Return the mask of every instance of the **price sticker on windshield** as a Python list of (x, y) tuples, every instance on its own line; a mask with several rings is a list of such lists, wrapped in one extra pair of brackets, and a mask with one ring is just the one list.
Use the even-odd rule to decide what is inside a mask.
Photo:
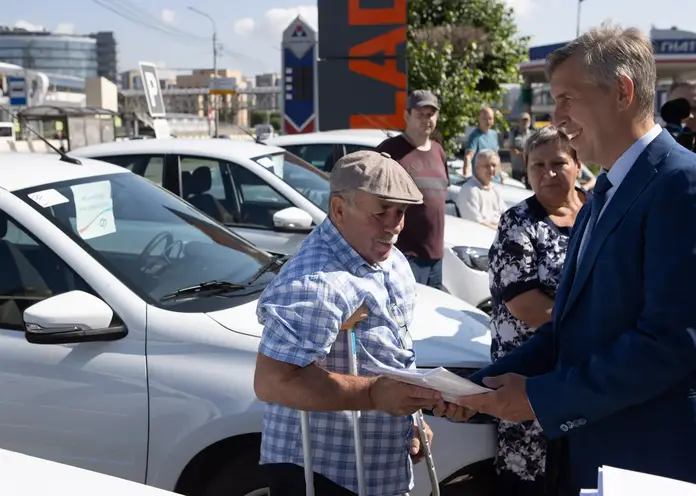
[(44, 208), (51, 207), (60, 204), (70, 202), (67, 198), (59, 192), (54, 189), (49, 189), (27, 195), (35, 202), (40, 206)]

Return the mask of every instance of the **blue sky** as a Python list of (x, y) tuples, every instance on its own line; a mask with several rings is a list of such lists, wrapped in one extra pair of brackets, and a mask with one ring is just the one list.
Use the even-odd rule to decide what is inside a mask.
[[(85, 33), (103, 30), (114, 30), (119, 46), (119, 70), (135, 69), (139, 60), (154, 62), (169, 68), (186, 69), (212, 66), (211, 42), (199, 37), (210, 37), (212, 30), (210, 21), (188, 10), (187, 5), (193, 5), (215, 18), (219, 37), (225, 48), (225, 53), (218, 66), (242, 70), (247, 75), (278, 70), (280, 66), (280, 33), (299, 12), (316, 27), (316, 3), (310, 0), (189, 0), (65, 0), (23, 0), (4, 3), (0, 13), (0, 25), (32, 25), (65, 32)], [(648, 32), (652, 24), (660, 29), (675, 26), (696, 32), (696, 0), (585, 0), (582, 4), (581, 29), (593, 26), (608, 18), (626, 25), (636, 26)], [(577, 0), (505, 0), (515, 8), (518, 25), (522, 34), (532, 36), (532, 45), (565, 41), (575, 36)], [(110, 11), (107, 7), (139, 21), (135, 22)], [(178, 34), (172, 35), (161, 32), (173, 30)]]

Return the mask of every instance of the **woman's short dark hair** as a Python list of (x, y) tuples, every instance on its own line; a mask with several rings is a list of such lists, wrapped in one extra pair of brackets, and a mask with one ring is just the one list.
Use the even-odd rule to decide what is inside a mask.
[(563, 130), (551, 125), (549, 125), (533, 131), (526, 141), (524, 148), (524, 160), (525, 168), (528, 164), (528, 157), (533, 150), (540, 146), (548, 144), (556, 144), (576, 162), (579, 162), (576, 151), (570, 144), (570, 138)]

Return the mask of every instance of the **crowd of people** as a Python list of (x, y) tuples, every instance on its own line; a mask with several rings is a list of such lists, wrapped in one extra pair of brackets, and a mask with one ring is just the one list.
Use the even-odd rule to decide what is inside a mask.
[[(472, 175), (462, 188), (458, 202), (461, 215), (498, 230), (490, 252), (492, 364), (468, 378), (493, 390), (446, 403), (436, 391), (401, 383), (360, 370), (359, 378), (349, 375), (342, 323), (364, 303), (370, 317), (357, 327), (360, 363), (370, 358), (395, 368), (415, 367), (416, 357), (408, 331), (416, 301), (416, 281), (441, 289), (446, 191), (449, 184), (445, 152), (430, 136), (436, 127), (440, 102), (430, 91), (418, 90), (409, 95), (403, 135), (387, 139), (375, 152), (357, 152), (341, 158), (331, 172), (330, 213), (264, 292), (257, 309), (263, 329), (254, 385), (259, 398), (268, 403), (263, 428), (261, 462), (267, 470), (272, 496), (305, 494), (299, 410), (311, 412), (316, 493), (324, 495), (357, 494), (356, 469), (352, 462), (350, 410), (362, 410), (367, 486), (369, 496), (406, 495), (412, 488), (412, 462), (423, 456), (413, 413), (426, 408), (457, 423), (484, 416), (497, 424), (496, 493), (502, 495), (577, 496), (581, 488), (596, 487), (598, 466), (609, 465), (696, 483), (696, 317), (691, 300), (696, 273), (696, 155), (679, 146), (654, 120), (656, 71), (651, 41), (640, 31), (606, 24), (581, 36), (549, 55), (547, 67), (555, 107), (553, 125), (531, 131), (528, 115), (522, 115), (520, 130), (510, 136), (513, 178), (525, 176), (534, 195), (508, 210), (491, 182), (500, 165), (492, 110), (485, 106), (465, 148), (465, 173)], [(591, 195), (575, 186), (584, 161), (602, 167)], [(673, 92), (693, 90), (696, 86), (680, 85)]]

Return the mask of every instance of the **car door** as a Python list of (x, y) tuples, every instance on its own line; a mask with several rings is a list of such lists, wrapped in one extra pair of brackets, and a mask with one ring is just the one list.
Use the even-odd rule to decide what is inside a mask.
[[(2, 448), (143, 483), (146, 475), (148, 440), (148, 402), (145, 345), (145, 304), (52, 224), (21, 200), (0, 189), (0, 338), (0, 444)], [(82, 290), (100, 298), (113, 308), (115, 319), (124, 323), (128, 330), (127, 336), (116, 341), (66, 344), (30, 344), (25, 337), (22, 311), (36, 302), (72, 290)]]
[(184, 154), (178, 156), (178, 160), (182, 186), (182, 197), (205, 214), (224, 224), (256, 246), (271, 253), (284, 255), (293, 253), (306, 235), (302, 234), (281, 232), (274, 230), (273, 213), (295, 205), (257, 175), (243, 167), (224, 160)]

